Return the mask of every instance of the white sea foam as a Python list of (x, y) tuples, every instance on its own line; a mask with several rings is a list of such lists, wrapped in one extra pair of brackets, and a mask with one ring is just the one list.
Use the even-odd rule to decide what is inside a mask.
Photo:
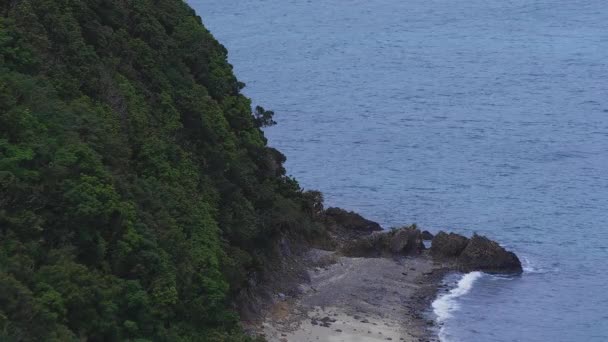
[(525, 273), (536, 273), (538, 270), (535, 268), (527, 257), (522, 256), (521, 258), (522, 264), (522, 268)]
[(525, 274), (540, 274), (554, 272), (558, 272), (560, 268), (554, 267), (540, 267), (536, 262), (532, 262), (528, 257), (524, 256), (520, 256), (520, 257), (522, 264), (522, 268)]
[(459, 305), (457, 302), (457, 298), (467, 294), (471, 289), (475, 281), (482, 276), (482, 272), (472, 272), (464, 275), (462, 277), (458, 282), (456, 287), (451, 290), (446, 294), (439, 296), (432, 304), (433, 311), (437, 317), (437, 321), (441, 327), (439, 333), (439, 337), (442, 342), (448, 342), (448, 337), (444, 329), (443, 323), (449, 318), (452, 317), (452, 313), (458, 309)]

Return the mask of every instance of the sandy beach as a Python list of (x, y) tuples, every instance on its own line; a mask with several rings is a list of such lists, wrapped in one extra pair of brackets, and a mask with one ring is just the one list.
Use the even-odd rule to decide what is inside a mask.
[(442, 269), (438, 266), (425, 254), (416, 257), (382, 258), (361, 258), (345, 257), (321, 250), (313, 250), (308, 254), (312, 265), (309, 270), (310, 282), (300, 285), (300, 295), (294, 298), (287, 298), (280, 296), (269, 311), (260, 328), (268, 341), (294, 341), (298, 342), (319, 341), (437, 341), (432, 335), (433, 320), (428, 315), (429, 305), (434, 298), (443, 274)]

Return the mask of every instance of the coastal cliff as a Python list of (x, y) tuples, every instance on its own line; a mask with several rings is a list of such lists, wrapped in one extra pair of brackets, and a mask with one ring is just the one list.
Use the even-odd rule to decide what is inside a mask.
[(246, 341), (252, 338), (242, 333), (234, 303), (263, 268), (278, 257), (273, 246), (285, 236), (306, 240), (324, 238), (324, 227), (316, 219), (315, 194), (303, 191), (283, 167), (285, 156), (268, 145), (261, 128), (273, 124), (272, 112), (261, 107), (252, 108), (251, 101), (239, 92), (245, 85), (237, 80), (227, 59), (227, 52), (187, 4), (179, 0), (110, 1), (106, 0), (9, 0), (0, 2), (0, 341)]
[[(252, 335), (260, 335), (270, 341), (391, 341), (436, 341), (437, 323), (428, 312), (432, 302), (442, 288), (442, 279), (447, 273), (480, 271), (496, 273), (517, 274), (522, 272), (521, 263), (515, 254), (506, 250), (497, 243), (479, 235), (469, 238), (453, 233), (440, 232), (434, 237), (428, 232), (423, 233), (415, 225), (391, 230), (381, 230), (379, 225), (351, 212), (330, 207), (326, 212), (331, 223), (328, 227), (330, 243), (321, 246), (296, 244), (295, 248), (284, 248), (280, 261), (284, 267), (275, 273), (270, 271), (272, 281), (260, 285), (259, 289), (265, 299), (258, 301), (257, 313), (251, 312), (244, 316), (244, 323)], [(431, 240), (430, 250), (425, 247), (424, 240)]]
[[(109, 1), (105, 0), (8, 0), (0, 3), (0, 341), (253, 341), (257, 324), (247, 334), (240, 324), (243, 319), (248, 326), (272, 313), (291, 313), (291, 308), (337, 300), (351, 308), (363, 308), (364, 303), (374, 303), (374, 289), (357, 296), (370, 275), (381, 288), (390, 282), (397, 293), (382, 298), (400, 313), (397, 303), (421, 292), (400, 293), (404, 283), (415, 289), (418, 277), (439, 267), (424, 248), (416, 228), (384, 233), (378, 224), (338, 208), (324, 209), (321, 193), (303, 190), (284, 168), (285, 156), (269, 146), (261, 128), (274, 124), (272, 111), (256, 107), (240, 91), (245, 86), (234, 77), (225, 48), (211, 35), (191, 8), (180, 0)], [(494, 268), (497, 264), (483, 264), (485, 240), (473, 237), (455, 259), (441, 261), (447, 264)], [(394, 315), (396, 330), (411, 323)], [(319, 317), (316, 325), (332, 325), (334, 318)], [(403, 267), (417, 269), (401, 277)], [(333, 314), (349, 314), (344, 307)], [(294, 306), (281, 305), (290, 301), (301, 303)], [(418, 313), (417, 305), (407, 310)], [(358, 297), (349, 302), (351, 292)]]

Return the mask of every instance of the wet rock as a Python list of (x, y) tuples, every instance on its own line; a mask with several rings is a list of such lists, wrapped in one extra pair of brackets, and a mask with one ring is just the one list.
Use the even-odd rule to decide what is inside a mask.
[(442, 231), (433, 238), (430, 250), (431, 254), (435, 257), (445, 258), (456, 257), (464, 250), (468, 243), (468, 239), (461, 235), (453, 233), (448, 234)]
[(483, 236), (475, 234), (469, 241), (467, 245), (458, 257), (458, 263), (463, 267), (469, 270), (478, 270), (488, 272), (507, 272), (522, 273), (522, 268), (521, 263), (518, 257), (512, 252), (507, 251), (497, 243)]
[(434, 258), (439, 258), (443, 260), (452, 260), (457, 269), (463, 271), (481, 271), (495, 273), (518, 273), (522, 272), (521, 262), (515, 254), (506, 250), (497, 243), (485, 237), (475, 234), (469, 239), (459, 234), (440, 232), (432, 239), (431, 254)]

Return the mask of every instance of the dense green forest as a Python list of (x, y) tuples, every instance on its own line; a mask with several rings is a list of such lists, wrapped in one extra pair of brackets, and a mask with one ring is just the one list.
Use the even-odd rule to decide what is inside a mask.
[(280, 235), (312, 236), (322, 228), (314, 219), (317, 197), (302, 191), (296, 181), (285, 175), (283, 154), (267, 146), (261, 127), (274, 123), (271, 112), (259, 107), (252, 111), (250, 100), (239, 93), (244, 85), (234, 77), (225, 48), (214, 39), (190, 7), (181, 0), (1, 0), (0, 9), (0, 341), (245, 341), (232, 300), (247, 283), (247, 276), (262, 269), (265, 260), (272, 259), (273, 244)]

